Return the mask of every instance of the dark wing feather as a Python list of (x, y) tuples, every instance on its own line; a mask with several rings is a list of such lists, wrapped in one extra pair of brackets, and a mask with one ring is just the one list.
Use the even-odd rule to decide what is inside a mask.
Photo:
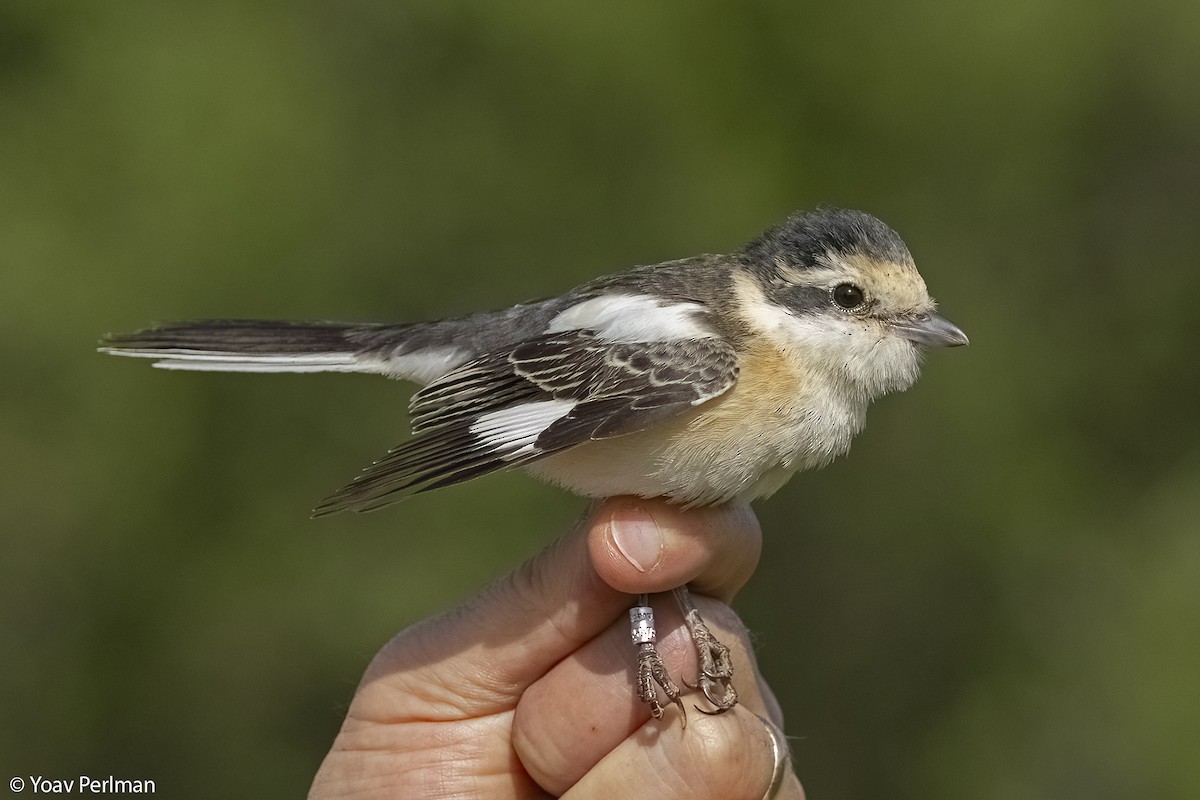
[(513, 352), (517, 371), (528, 371), (529, 378), (546, 386), (557, 396), (567, 396), (580, 401), (567, 415), (548, 426), (537, 438), (537, 447), (546, 452), (555, 452), (590, 439), (611, 438), (644, 429), (689, 407), (702, 403), (727, 391), (736, 381), (738, 370), (735, 352), (724, 339), (706, 338), (652, 343), (606, 343), (580, 365), (575, 374), (586, 373), (587, 379), (576, 387), (569, 379), (560, 388), (554, 383), (557, 373), (548, 382), (542, 373), (529, 367), (538, 361), (525, 362), (521, 360), (523, 346)]
[[(414, 394), (409, 407), (415, 436), (366, 469), (358, 478), (322, 503), (313, 513), (322, 515), (348, 509), (363, 511), (380, 507), (415, 493), (457, 483), (499, 469), (525, 464), (592, 439), (610, 438), (636, 432), (726, 392), (735, 382), (738, 374), (736, 355), (728, 342), (717, 337), (647, 343), (614, 343), (600, 339), (588, 331), (578, 330), (540, 336), (503, 351), (486, 354), (445, 375)], [(484, 416), (546, 401), (557, 401), (570, 410), (534, 431), (516, 430), (508, 440), (492, 431), (485, 436), (472, 428)]]

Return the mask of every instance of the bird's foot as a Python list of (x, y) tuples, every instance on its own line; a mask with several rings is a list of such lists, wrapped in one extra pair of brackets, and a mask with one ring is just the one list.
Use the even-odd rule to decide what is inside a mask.
[(663, 661), (653, 643), (641, 643), (638, 650), (637, 685), (639, 698), (650, 707), (652, 716), (656, 719), (662, 719), (664, 715), (664, 707), (660, 699), (659, 692), (679, 709), (683, 729), (687, 724), (686, 712), (680, 697), (680, 690), (670, 677)]
[(709, 711), (696, 707), (703, 713), (713, 715), (723, 713), (734, 707), (738, 701), (738, 693), (731, 683), (733, 670), (729, 647), (717, 640), (694, 607), (689, 607), (685, 613), (685, 619), (697, 651), (699, 666), (699, 676), (697, 685), (688, 687), (700, 690), (716, 710)]

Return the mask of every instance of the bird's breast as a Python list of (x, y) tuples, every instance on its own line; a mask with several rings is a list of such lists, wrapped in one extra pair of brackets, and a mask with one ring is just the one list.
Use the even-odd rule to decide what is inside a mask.
[(833, 380), (793, 362), (772, 345), (751, 348), (740, 360), (739, 380), (727, 393), (675, 418), (645, 430), (618, 437), (588, 442), (528, 466), (536, 476), (586, 496), (601, 497), (623, 494), (664, 498), (686, 505), (703, 505), (768, 496), (782, 486), (794, 472), (824, 465), (847, 450), (854, 435), (862, 426), (865, 408)]

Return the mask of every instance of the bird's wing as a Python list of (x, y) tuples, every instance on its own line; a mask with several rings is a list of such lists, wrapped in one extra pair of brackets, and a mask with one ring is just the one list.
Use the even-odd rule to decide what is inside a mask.
[(419, 492), (454, 484), (503, 468), (522, 465), (589, 440), (609, 438), (638, 431), (726, 392), (737, 381), (738, 367), (735, 351), (726, 340), (718, 336), (645, 343), (609, 342), (584, 329), (543, 335), (470, 361), (416, 392), (410, 405), (415, 436), (370, 466), (358, 478), (323, 502), (314, 512), (318, 516), (345, 510), (369, 511)]

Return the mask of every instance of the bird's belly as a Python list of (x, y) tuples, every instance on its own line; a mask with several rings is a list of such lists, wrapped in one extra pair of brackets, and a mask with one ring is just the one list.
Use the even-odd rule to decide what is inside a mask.
[[(865, 409), (838, 401), (839, 395), (814, 381), (785, 380), (766, 385), (754, 382), (755, 372), (744, 367), (738, 383), (730, 392), (674, 419), (643, 431), (609, 439), (590, 441), (530, 464), (527, 469), (537, 477), (588, 497), (623, 495), (661, 497), (685, 505), (712, 505), (735, 499), (748, 500), (768, 496), (781, 487), (797, 471), (822, 466), (847, 450), (854, 434), (861, 428)], [(793, 392), (785, 395), (774, 386), (791, 387)], [(798, 394), (794, 390), (797, 384), (805, 388)]]

